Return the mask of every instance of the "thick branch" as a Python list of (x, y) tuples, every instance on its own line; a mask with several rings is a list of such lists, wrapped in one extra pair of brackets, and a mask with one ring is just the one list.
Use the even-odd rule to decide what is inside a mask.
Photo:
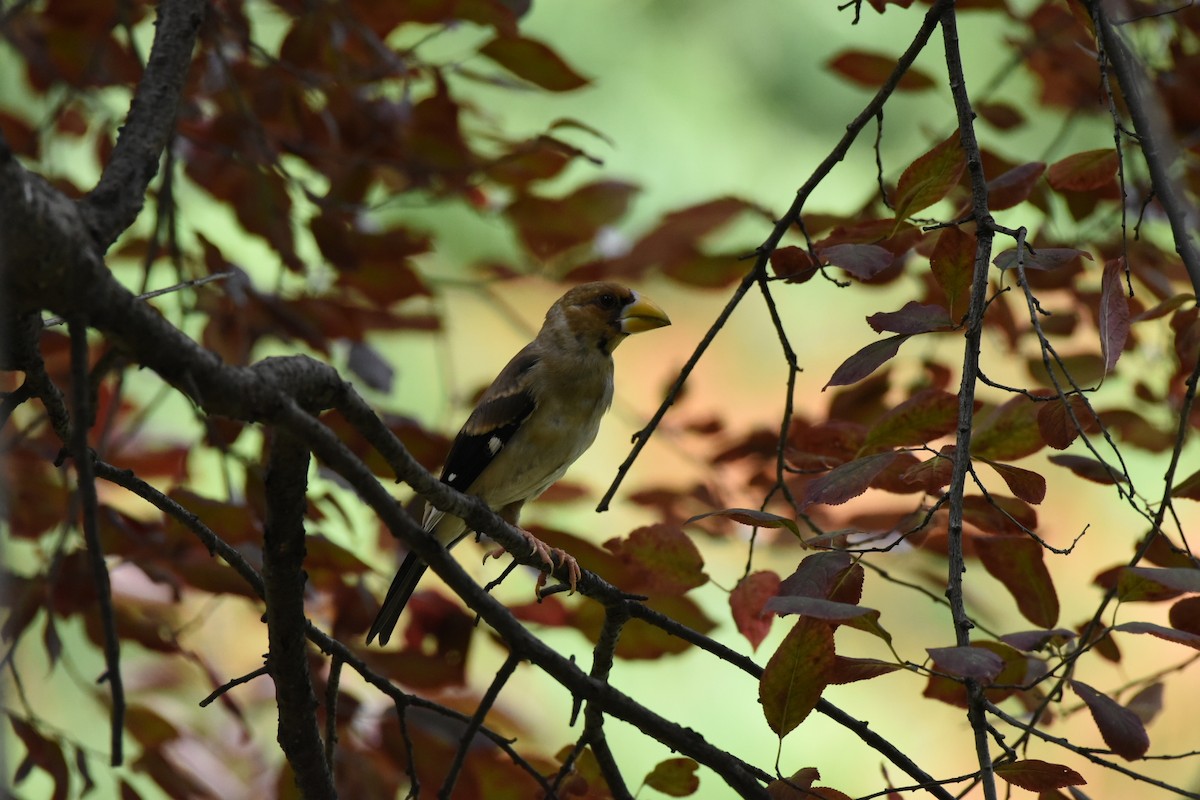
[(135, 93), (112, 155), (97, 185), (80, 203), (95, 242), (102, 252), (134, 221), (142, 209), (148, 185), (157, 172), (161, 155), (173, 132), (180, 99), (196, 38), (207, 7), (205, 0), (164, 0), (159, 4), (155, 37), (145, 71)]
[(309, 459), (308, 449), (296, 439), (285, 433), (276, 432), (271, 441), (271, 450), (266, 478), (267, 517), (264, 538), (263, 568), (269, 647), (267, 666), (275, 684), (278, 713), (277, 739), (292, 768), (297, 785), (305, 798), (336, 798), (336, 793), (325, 757), (316, 714), (317, 703), (308, 668), (304, 591), (306, 578), (303, 568), (305, 549), (304, 519)]
[(1194, 238), (1200, 222), (1200, 215), (1181, 184), (1178, 175), (1182, 165), (1181, 153), (1172, 133), (1170, 123), (1160, 98), (1141, 64), (1122, 37), (1117, 34), (1105, 10), (1114, 2), (1089, 2), (1089, 10), (1122, 91), (1150, 173), (1155, 194), (1168, 217), (1176, 247), (1196, 293), (1200, 295), (1200, 251)]

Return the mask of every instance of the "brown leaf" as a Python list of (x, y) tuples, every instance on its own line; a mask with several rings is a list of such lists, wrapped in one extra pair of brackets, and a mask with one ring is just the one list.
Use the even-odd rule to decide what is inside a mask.
[[(853, 572), (854, 565), (851, 556), (843, 551), (825, 551), (806, 556), (791, 575), (782, 582), (777, 593), (784, 596), (793, 595), (826, 599), (834, 597), (843, 602), (857, 603), (861, 596), (861, 566), (858, 573)], [(848, 582), (857, 581), (856, 589), (848, 595), (846, 591)]]
[(648, 594), (680, 595), (708, 581), (703, 569), (703, 558), (693, 541), (675, 525), (656, 524), (635, 529), (624, 539), (614, 539), (604, 546), (632, 567), (640, 577), (637, 585)]
[(1150, 743), (1148, 735), (1143, 724), (1134, 713), (1123, 707), (1110, 697), (1079, 681), (1070, 681), (1071, 687), (1088, 707), (1105, 742), (1116, 754), (1129, 761), (1140, 759), (1148, 750)]
[(1047, 172), (1047, 181), (1056, 191), (1087, 192), (1103, 188), (1109, 184), (1117, 174), (1118, 158), (1115, 149), (1099, 149), (1074, 154), (1063, 159), (1050, 166)]
[(835, 657), (833, 631), (827, 623), (807, 617), (801, 617), (768, 662), (760, 679), (759, 696), (768, 725), (781, 738), (798, 726), (815, 707), (831, 675)]
[(893, 264), (895, 257), (890, 251), (876, 244), (860, 243), (844, 243), (819, 247), (816, 252), (819, 258), (830, 266), (838, 267), (862, 280), (869, 280)]
[(987, 649), (973, 646), (926, 648), (934, 663), (933, 667), (935, 671), (963, 678), (973, 679), (984, 684), (991, 683), (1000, 673), (1004, 666), (1004, 658)]
[(900, 220), (918, 213), (942, 199), (957, 185), (965, 167), (965, 159), (958, 130), (920, 157), (905, 169), (898, 182), (895, 201), (895, 219)]
[(665, 760), (657, 764), (644, 780), (645, 785), (671, 797), (685, 797), (694, 793), (699, 788), (700, 778), (695, 774), (698, 767), (697, 762), (689, 758), (680, 757)]
[(870, 429), (862, 446), (864, 452), (885, 448), (921, 445), (953, 432), (958, 421), (958, 396), (935, 389), (924, 389), (885, 413)]
[(1044, 162), (1030, 162), (1015, 167), (990, 180), (987, 185), (989, 211), (1008, 210), (1026, 200), (1047, 168)]
[(1032, 471), (997, 462), (986, 458), (979, 459), (988, 464), (1000, 475), (1014, 495), (1020, 499), (1035, 505), (1041, 503), (1046, 494), (1046, 479), (1038, 473)]
[(740, 580), (730, 595), (731, 614), (739, 631), (751, 644), (755, 651), (770, 631), (774, 615), (763, 607), (779, 591), (780, 577), (772, 571), (760, 571), (751, 574)]
[(860, 458), (839, 466), (809, 484), (802, 506), (807, 507), (813, 504), (840, 505), (860, 495), (870, 487), (873, 480), (891, 464), (897, 454), (893, 452), (886, 452)]
[(795, 536), (800, 537), (799, 527), (795, 521), (772, 513), (754, 509), (733, 508), (710, 512), (694, 516), (684, 522), (685, 526), (703, 519), (711, 517), (723, 517), (748, 526), (766, 528), (786, 528)]
[(1085, 780), (1075, 771), (1065, 766), (1034, 759), (1027, 759), (995, 765), (995, 774), (1011, 784), (1030, 791), (1041, 792), (1063, 787), (1087, 784)]
[(1050, 629), (1058, 622), (1059, 602), (1053, 582), (1044, 562), (1044, 548), (1031, 537), (1023, 536), (981, 536), (972, 541), (987, 572), (1001, 582), (1017, 602), (1018, 608), (1024, 617), (1037, 626)]
[(1097, 324), (1099, 329), (1106, 374), (1111, 372), (1124, 349), (1130, 332), (1130, 316), (1129, 301), (1125, 292), (1124, 273), (1124, 258), (1117, 258), (1106, 261), (1103, 272), (1099, 314)]
[(1021, 395), (1016, 395), (1002, 405), (990, 409), (977, 416), (971, 439), (971, 453), (973, 457), (984, 458), (1000, 461), (1010, 461), (1033, 454), (1045, 445), (1037, 423), (1038, 404)]
[(1111, 630), (1140, 634), (1148, 634), (1169, 641), (1184, 645), (1200, 651), (1200, 634), (1190, 633), (1147, 622), (1127, 622), (1113, 626)]
[(880, 312), (867, 317), (868, 324), (878, 333), (889, 332), (904, 334), (913, 334), (950, 329), (953, 324), (944, 309), (936, 305), (921, 304), (917, 301), (909, 301), (903, 308), (895, 312)]
[(828, 682), (832, 685), (841, 685), (859, 681), (867, 680), (902, 669), (901, 665), (876, 659), (836, 656), (834, 666)]
[[(1025, 270), (1050, 271), (1078, 264), (1081, 259), (1093, 260), (1091, 254), (1085, 251), (1069, 248), (1038, 248), (1035, 252), (1025, 251), (1022, 261)], [(1017, 248), (1011, 248), (1000, 253), (993, 260), (993, 264), (1002, 270), (1016, 269), (1018, 265)]]
[(1146, 725), (1151, 724), (1161, 711), (1163, 707), (1164, 684), (1157, 682), (1147, 686), (1135, 694), (1126, 704), (1126, 708), (1133, 712)]
[(858, 351), (839, 366), (822, 390), (832, 386), (841, 386), (856, 383), (869, 375), (897, 354), (900, 347), (911, 335), (901, 334), (870, 343)]
[(947, 298), (947, 310), (953, 320), (961, 320), (966, 311), (973, 277), (977, 243), (975, 233), (966, 233), (955, 226), (941, 230), (930, 258), (930, 264), (933, 277)]
[(1109, 485), (1128, 482), (1126, 478), (1114, 469), (1099, 461), (1089, 457), (1066, 454), (1051, 455), (1048, 459), (1052, 463), (1066, 468), (1081, 478), (1102, 484)]
[(1187, 597), (1176, 602), (1172, 606), (1169, 613), (1169, 620), (1172, 627), (1186, 632), (1200, 635), (1200, 597)]
[[(870, 89), (876, 89), (885, 84), (896, 67), (895, 57), (858, 50), (849, 50), (836, 55), (828, 64), (829, 69), (855, 83)], [(920, 91), (932, 88), (936, 85), (933, 79), (927, 74), (911, 66), (899, 80), (896, 88), (900, 91)]]
[(1037, 413), (1037, 424), (1043, 438), (1050, 447), (1060, 450), (1066, 449), (1080, 434), (1080, 428), (1085, 432), (1091, 432), (1098, 429), (1098, 422), (1089, 408), (1086, 400), (1078, 395), (1070, 395), (1065, 404), (1061, 399), (1040, 403)]
[(553, 50), (542, 42), (523, 36), (497, 36), (478, 50), (480, 54), (487, 57), (519, 77), (550, 91), (560, 92), (574, 90), (587, 85), (591, 82), (580, 75)]
[(813, 277), (817, 271), (817, 266), (806, 249), (798, 246), (786, 246), (775, 249), (770, 256), (770, 263), (777, 277), (785, 278), (789, 283), (802, 283)]

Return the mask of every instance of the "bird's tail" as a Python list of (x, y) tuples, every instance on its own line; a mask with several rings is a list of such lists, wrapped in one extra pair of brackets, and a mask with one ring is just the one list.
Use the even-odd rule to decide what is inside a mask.
[(387, 644), (405, 606), (426, 569), (426, 563), (411, 551), (400, 566), (388, 591), (382, 606), (371, 627), (366, 640), (369, 645), (377, 636), (381, 645)]

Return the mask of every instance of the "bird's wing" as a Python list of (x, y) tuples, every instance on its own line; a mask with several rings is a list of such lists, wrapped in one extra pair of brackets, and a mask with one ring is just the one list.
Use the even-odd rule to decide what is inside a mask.
[(510, 361), (487, 390), (453, 442), (441, 476), (442, 481), (460, 491), (467, 491), (483, 471), (496, 457), (534, 410), (537, 403), (531, 388), (530, 371), (538, 362), (538, 355), (531, 346), (527, 346)]

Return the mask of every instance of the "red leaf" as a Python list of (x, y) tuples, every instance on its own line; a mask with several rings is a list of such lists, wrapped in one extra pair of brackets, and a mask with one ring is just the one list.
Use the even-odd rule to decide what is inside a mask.
[(1036, 530), (1038, 523), (1037, 511), (1022, 500), (992, 493), (988, 498), (972, 495), (963, 499), (964, 520), (983, 531), (994, 534), (1020, 536), (1027, 535), (1025, 530)]
[(1147, 622), (1127, 622), (1113, 626), (1111, 630), (1127, 632), (1137, 634), (1148, 634), (1169, 641), (1184, 645), (1200, 651), (1200, 634), (1190, 633)]
[(1038, 651), (1050, 643), (1061, 645), (1076, 638), (1076, 634), (1071, 630), (1063, 628), (1057, 628), (1050, 630), (1042, 630), (1024, 631), (1003, 635), (1000, 640), (1019, 650), (1030, 652)]
[(1046, 495), (1046, 479), (1036, 472), (993, 461), (982, 457), (981, 460), (988, 464), (1000, 475), (1014, 495), (1020, 499), (1032, 504), (1040, 504)]
[[(39, 767), (47, 773), (54, 783), (53, 800), (63, 800), (67, 799), (70, 782), (68, 767), (61, 745), (39, 733), (33, 727), (16, 716), (10, 714), (9, 719), (14, 731), (26, 749), (26, 764)], [(24, 776), (19, 774), (13, 781), (14, 785), (21, 782)], [(832, 654), (832, 642), (829, 650)]]
[(876, 244), (856, 243), (843, 243), (817, 248), (817, 255), (828, 264), (840, 268), (862, 280), (868, 280), (892, 265), (895, 257), (890, 251)]
[[(1033, 252), (1026, 250), (1023, 259), (1023, 265), (1026, 270), (1048, 271), (1058, 269), (1076, 264), (1082, 258), (1093, 260), (1091, 254), (1085, 251), (1069, 248), (1040, 248)], [(1015, 247), (1002, 252), (993, 259), (993, 264), (1003, 270), (1017, 268), (1017, 251)]]
[(691, 795), (699, 788), (700, 779), (695, 773), (698, 768), (697, 762), (689, 758), (680, 757), (665, 760), (657, 764), (654, 768), (646, 777), (644, 783), (657, 791), (672, 797), (685, 797)]
[[(855, 50), (841, 52), (827, 64), (830, 69), (857, 84), (875, 90), (885, 84), (896, 67), (895, 57)], [(910, 67), (901, 78), (896, 87), (898, 91), (919, 91), (933, 88), (936, 84), (928, 74), (914, 68)]]
[(759, 571), (751, 574), (740, 580), (730, 595), (730, 604), (733, 618), (739, 631), (751, 644), (755, 651), (770, 631), (774, 615), (764, 610), (765, 603), (779, 591), (780, 577), (772, 571)]
[(875, 635), (887, 642), (891, 642), (891, 636), (879, 623), (880, 611), (842, 602), (797, 595), (778, 595), (768, 600), (765, 609), (780, 615), (797, 614), (833, 623), (843, 624)]
[[(1010, 130), (1024, 124), (1025, 120), (1024, 115), (1016, 108), (1008, 103), (1000, 102), (981, 102), (974, 105), (975, 109), (981, 117), (993, 126), (1001, 130)], [(989, 202), (989, 209), (996, 207)]]
[(971, 440), (971, 455), (1005, 462), (1031, 455), (1046, 445), (1041, 436), (1036, 417), (1038, 411), (1037, 404), (1022, 395), (1016, 395), (1005, 403), (987, 411), (977, 417)]
[(1056, 191), (1089, 192), (1105, 187), (1115, 178), (1118, 166), (1118, 158), (1115, 149), (1100, 149), (1079, 153), (1069, 156), (1050, 166), (1047, 175), (1047, 181)]
[(1028, 536), (981, 536), (973, 540), (977, 552), (986, 570), (1003, 584), (1016, 601), (1021, 614), (1035, 625), (1045, 628), (1051, 628), (1057, 623), (1059, 612), (1059, 603), (1053, 582), (1044, 562), (1044, 550), (1040, 544)]
[(1129, 761), (1140, 759), (1148, 750), (1150, 742), (1144, 726), (1135, 714), (1122, 706), (1112, 699), (1080, 681), (1071, 681), (1071, 687), (1088, 707), (1105, 742), (1116, 754)]
[(942, 199), (957, 185), (965, 166), (965, 158), (957, 129), (949, 137), (913, 162), (903, 173), (898, 182), (895, 203), (895, 219), (900, 220), (920, 212)]
[(1106, 374), (1112, 370), (1124, 349), (1130, 332), (1130, 310), (1123, 280), (1124, 272), (1124, 258), (1116, 258), (1106, 262), (1103, 272), (1099, 314), (1097, 323), (1100, 333), (1102, 353), (1104, 358)]
[(995, 773), (1008, 783), (1030, 791), (1043, 792), (1063, 787), (1087, 784), (1082, 776), (1073, 770), (1065, 766), (1034, 759), (1028, 759), (995, 765)]
[(916, 301), (910, 301), (900, 310), (893, 312), (880, 312), (867, 317), (868, 324), (878, 333), (889, 332), (904, 334), (914, 334), (947, 329), (953, 325), (945, 310), (939, 306), (922, 304)]
[(1027, 199), (1040, 178), (1047, 168), (1044, 162), (1031, 162), (1017, 166), (987, 182), (989, 211), (1005, 210), (1015, 206)]
[(930, 258), (931, 271), (935, 280), (947, 297), (947, 309), (952, 319), (960, 320), (966, 312), (973, 277), (977, 243), (975, 233), (967, 233), (955, 227), (943, 229), (939, 235)]
[(770, 256), (770, 262), (776, 276), (783, 278), (792, 283), (803, 283), (815, 275), (817, 271), (817, 266), (806, 249), (796, 246), (786, 246), (775, 249)]
[(815, 707), (831, 675), (835, 659), (833, 632), (827, 623), (807, 617), (801, 617), (768, 662), (760, 679), (759, 696), (768, 725), (780, 737), (795, 729)]
[(505, 213), (516, 227), (523, 244), (534, 255), (540, 258), (549, 258), (577, 246), (593, 241), (599, 230), (620, 218), (639, 189), (633, 184), (611, 181), (602, 181), (582, 186), (561, 199), (550, 199), (528, 194), (521, 195), (508, 206)]
[(542, 42), (522, 36), (502, 36), (494, 39), (479, 49), (479, 53), (491, 59), (514, 74), (549, 91), (570, 91), (589, 84), (589, 80), (579, 75), (553, 50)]
[(809, 484), (802, 506), (807, 507), (815, 503), (827, 505), (840, 505), (860, 495), (870, 487), (872, 481), (892, 463), (897, 454), (893, 452), (886, 452), (860, 458), (839, 466), (833, 470)]
[(1041, 403), (1037, 413), (1037, 424), (1043, 438), (1050, 447), (1060, 450), (1066, 449), (1080, 434), (1080, 428), (1085, 432), (1092, 432), (1098, 428), (1097, 420), (1084, 399), (1077, 395), (1070, 395), (1065, 404), (1061, 399)]
[(1198, 470), (1176, 485), (1171, 492), (1172, 497), (1196, 500), (1200, 500), (1200, 470)]
[(958, 417), (958, 396), (936, 389), (925, 389), (883, 414), (869, 430), (862, 446), (862, 451), (867, 452), (886, 448), (921, 445), (951, 433), (956, 428)]
[(905, 333), (870, 343), (849, 358), (836, 370), (823, 389), (833, 386), (840, 386), (856, 383), (871, 374), (880, 366), (895, 356), (901, 345), (911, 336)]
[(974, 646), (925, 648), (933, 659), (935, 671), (963, 678), (973, 679), (985, 684), (991, 683), (999, 675), (1005, 664), (1004, 658), (989, 650)]
[(656, 524), (639, 528), (631, 532), (627, 538), (611, 540), (604, 546), (634, 569), (639, 578), (639, 585), (649, 594), (679, 595), (708, 581), (703, 569), (703, 559), (693, 540), (674, 525)]
[[(842, 551), (826, 551), (812, 554), (804, 558), (793, 573), (781, 583), (777, 594), (788, 596), (793, 595), (825, 599), (836, 597), (839, 601), (857, 603), (861, 596), (861, 566), (856, 574), (853, 570), (854, 564), (850, 555)], [(847, 593), (847, 583), (857, 580), (855, 591)]]
[(1119, 482), (1123, 483), (1127, 482), (1125, 477), (1103, 463), (1089, 457), (1066, 454), (1051, 455), (1048, 460), (1052, 463), (1067, 468), (1080, 477), (1101, 484), (1109, 485)]

